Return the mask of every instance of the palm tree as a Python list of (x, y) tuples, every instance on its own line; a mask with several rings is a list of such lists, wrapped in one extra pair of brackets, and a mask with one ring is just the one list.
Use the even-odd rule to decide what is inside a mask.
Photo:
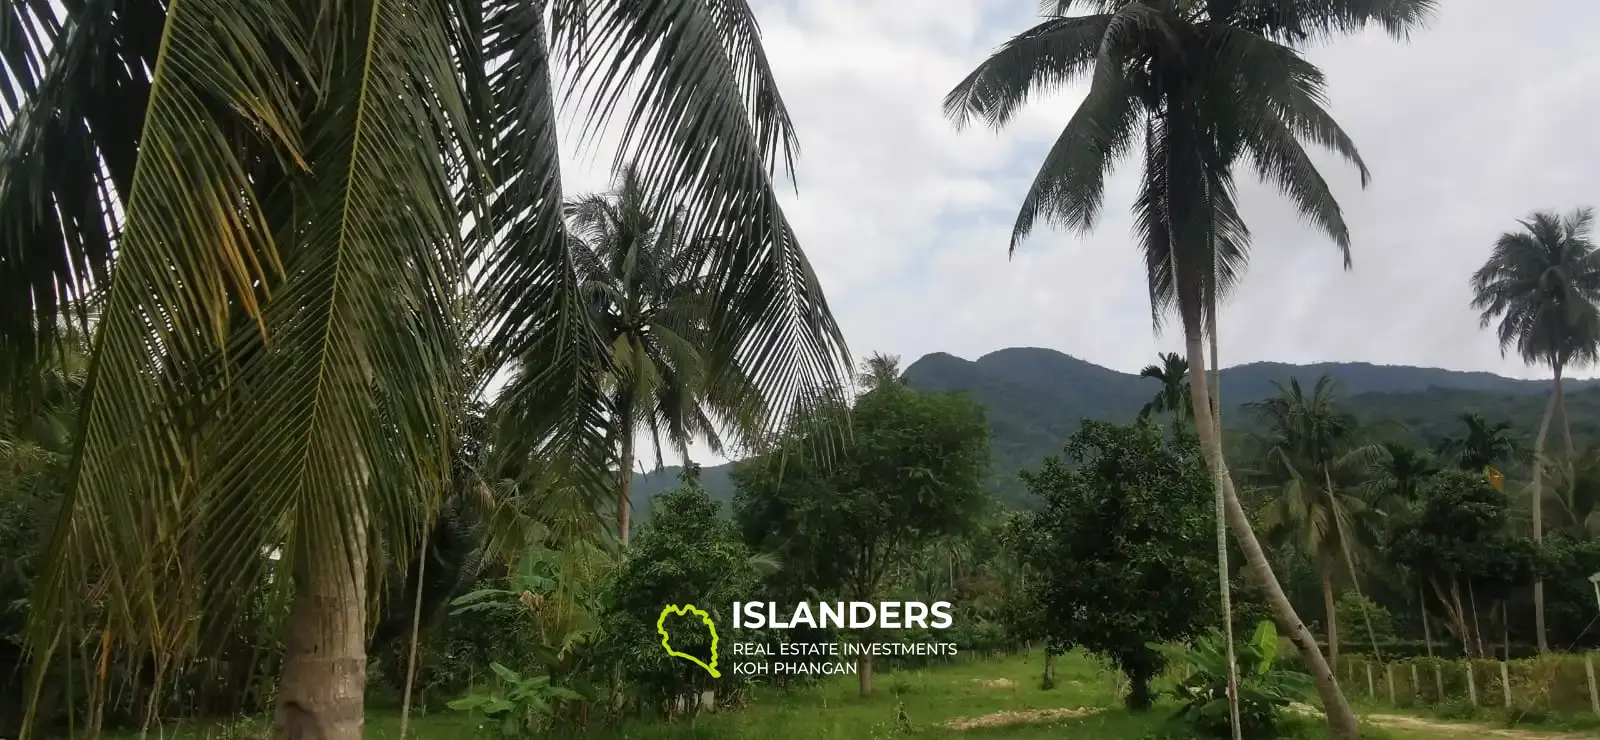
[(1160, 357), (1162, 365), (1149, 365), (1141, 370), (1140, 377), (1156, 379), (1161, 385), (1155, 397), (1139, 411), (1139, 418), (1144, 419), (1158, 413), (1172, 412), (1176, 423), (1183, 426), (1191, 420), (1191, 395), (1188, 383), (1188, 362), (1179, 353), (1162, 353)]
[[(15, 5), (9, 18), (26, 32), (0, 34), (0, 62), (14, 84), (0, 102), (4, 141), (0, 149), (0, 355), (26, 366), (48, 353), (62, 298), (104, 294), (63, 504), (29, 610), (36, 686), (60, 636), (92, 617), (162, 666), (225, 632), (278, 551), (290, 576), (271, 583), (292, 591), (277, 707), (283, 737), (359, 738), (369, 604), (384, 565), (417, 550), (451, 478), (462, 348), (474, 342), (493, 349), (492, 367), (533, 367), (502, 389), (499, 403), (552, 495), (602, 502), (614, 494), (602, 383), (611, 349), (590, 322), (563, 220), (555, 95), (582, 88), (588, 125), (622, 124), (619, 161), (635, 161), (652, 198), (670, 195), (692, 240), (715, 245), (706, 289), (714, 322), (755, 389), (758, 426), (775, 429), (798, 400), (843, 383), (850, 365), (839, 331), (777, 199), (774, 177), (789, 170), (795, 137), (760, 44), (754, 17), (743, 0), (446, 3), (95, 0)], [(485, 309), (480, 323), (464, 307), (467, 292)]]
[(900, 367), (900, 356), (881, 353), (872, 353), (862, 363), (857, 375), (857, 384), (867, 390), (889, 386), (893, 384), (904, 385), (905, 379)]
[[(657, 470), (664, 466), (662, 437), (682, 459), (688, 460), (690, 443), (698, 438), (716, 455), (724, 452), (717, 424), (746, 432), (749, 419), (736, 404), (755, 397), (736, 364), (718, 367), (715, 363), (731, 354), (715, 344), (726, 337), (712, 330), (710, 259), (716, 254), (714, 241), (693, 239), (680, 215), (651, 203), (637, 166), (629, 165), (618, 172), (613, 192), (585, 196), (567, 204), (567, 219), (573, 236), (574, 260), (592, 318), (610, 353), (608, 373), (604, 374), (609, 436), (617, 442), (618, 477), (616, 516), (619, 541), (626, 548), (630, 532), (631, 489), (637, 436), (643, 432), (652, 444)], [(523, 372), (539, 372), (540, 367), (522, 367)]]
[(1464, 435), (1446, 438), (1440, 445), (1441, 451), (1455, 459), (1460, 470), (1482, 472), (1491, 467), (1502, 466), (1521, 457), (1521, 449), (1512, 433), (1513, 426), (1509, 421), (1490, 422), (1478, 412), (1463, 412), (1458, 417), (1466, 428)]
[(1254, 436), (1256, 469), (1244, 471), (1245, 479), (1272, 492), (1260, 518), (1269, 539), (1294, 547), (1312, 559), (1321, 575), (1330, 663), (1336, 671), (1339, 648), (1335, 585), (1341, 565), (1353, 584), (1358, 577), (1355, 565), (1363, 556), (1375, 510), (1364, 497), (1360, 483), (1381, 449), (1371, 441), (1371, 433), (1353, 414), (1337, 406), (1337, 384), (1327, 376), (1320, 377), (1308, 394), (1293, 378), (1288, 386), (1277, 385), (1279, 395), (1246, 405), (1266, 428), (1266, 434)]
[[(1531, 495), (1534, 540), (1542, 543), (1542, 487), (1544, 446), (1551, 418), (1557, 408), (1561, 410), (1568, 468), (1575, 455), (1565, 411), (1562, 378), (1565, 369), (1592, 363), (1600, 354), (1600, 253), (1591, 239), (1593, 210), (1583, 207), (1564, 216), (1540, 211), (1519, 222), (1521, 230), (1501, 234), (1488, 261), (1472, 276), (1473, 308), (1481, 311), (1480, 322), (1484, 328), (1499, 320), (1497, 332), (1502, 354), (1514, 347), (1525, 363), (1549, 365), (1554, 385), (1534, 444)], [(1543, 580), (1538, 579), (1534, 589), (1537, 641), (1541, 653), (1549, 651), (1545, 626)]]
[(1370, 466), (1366, 477), (1367, 499), (1377, 503), (1379, 510), (1395, 513), (1402, 511), (1416, 502), (1422, 483), (1439, 469), (1433, 457), (1426, 451), (1405, 442), (1387, 441), (1380, 443), (1379, 456)]
[[(977, 116), (996, 128), (1007, 124), (1033, 92), (1088, 78), (1089, 92), (1049, 153), (1025, 197), (1010, 240), (1013, 252), (1041, 216), (1055, 225), (1086, 233), (1096, 224), (1109, 170), (1143, 143), (1143, 175), (1134, 207), (1140, 246), (1146, 259), (1154, 318), (1176, 309), (1184, 330), (1197, 430), (1225, 506), (1228, 521), (1286, 633), (1294, 639), (1315, 679), (1336, 736), (1357, 738), (1359, 726), (1317, 647), (1273, 575), (1227, 472), (1205, 382), (1204, 329), (1216, 326), (1210, 308), (1242, 272), (1248, 232), (1236, 209), (1233, 170), (1241, 157), (1249, 157), (1257, 174), (1289, 195), (1303, 215), (1332, 237), (1349, 262), (1349, 235), (1336, 200), (1300, 143), (1307, 140), (1327, 147), (1365, 171), (1353, 144), (1324, 108), (1323, 74), (1292, 47), (1311, 37), (1356, 32), (1375, 24), (1402, 38), (1432, 13), (1433, 0), (1373, 4), (1351, 0), (1264, 8), (1260, 4), (1169, 0), (1057, 0), (1045, 4), (1046, 20), (1006, 43), (954, 88), (945, 100), (945, 112), (960, 125)], [(1068, 16), (1081, 7), (1094, 14)]]

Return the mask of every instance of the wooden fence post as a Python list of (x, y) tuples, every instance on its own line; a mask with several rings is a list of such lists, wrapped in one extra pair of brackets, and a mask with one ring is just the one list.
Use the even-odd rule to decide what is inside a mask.
[(1420, 683), (1418, 677), (1417, 663), (1413, 662), (1410, 664), (1411, 686), (1413, 693), (1413, 699), (1421, 699), (1420, 688)]
[(1596, 674), (1593, 659), (1593, 653), (1585, 653), (1585, 664), (1588, 688), (1591, 706), (1596, 715), (1600, 715), (1600, 686), (1597, 686)]
[(1393, 663), (1386, 664), (1386, 675), (1389, 703), (1396, 706), (1395, 677), (1394, 679)]
[(1478, 706), (1477, 691), (1475, 680), (1475, 673), (1471, 659), (1464, 660), (1466, 670), (1467, 684), (1469, 696), (1469, 700), (1473, 706)]
[(1502, 683), (1505, 708), (1510, 709), (1513, 703), (1512, 694), (1512, 690), (1510, 684), (1508, 666), (1507, 662), (1502, 660), (1499, 665)]
[(1375, 697), (1375, 692), (1373, 672), (1371, 663), (1365, 663), (1365, 667), (1366, 679), (1369, 692), (1369, 698)]
[(1442, 663), (1435, 661), (1433, 667), (1436, 686), (1436, 701), (1442, 703), (1445, 697), (1444, 690), (1444, 684), (1442, 678)]

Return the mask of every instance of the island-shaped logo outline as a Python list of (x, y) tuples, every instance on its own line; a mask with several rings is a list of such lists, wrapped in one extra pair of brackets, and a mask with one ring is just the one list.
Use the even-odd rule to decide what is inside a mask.
[[(667, 605), (661, 612), (657, 622), (657, 630), (661, 637), (661, 643), (669, 656), (686, 659), (702, 667), (714, 678), (720, 678), (720, 673), (716, 668), (718, 660), (718, 635), (714, 624), (709, 613), (689, 603), (681, 607), (674, 605)], [(699, 617), (709, 630), (711, 635), (711, 662), (707, 664), (695, 656), (673, 650), (669, 643), (669, 634), (665, 626), (665, 621), (669, 614), (686, 615), (692, 614)]]

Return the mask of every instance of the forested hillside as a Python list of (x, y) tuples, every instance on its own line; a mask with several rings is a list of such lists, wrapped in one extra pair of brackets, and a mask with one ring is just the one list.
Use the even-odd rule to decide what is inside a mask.
[[(917, 389), (967, 391), (986, 408), (992, 435), (991, 489), (1007, 505), (1027, 505), (1016, 471), (1037, 466), (1042, 458), (1056, 454), (1084, 418), (1128, 423), (1159, 389), (1158, 381), (1105, 368), (1050, 349), (1009, 347), (970, 361), (939, 352), (925, 356), (905, 369), (906, 382)], [(1223, 370), (1224, 423), (1231, 428), (1250, 428), (1251, 416), (1240, 405), (1272, 396), (1275, 384), (1298, 378), (1308, 386), (1324, 373), (1340, 382), (1344, 404), (1365, 421), (1390, 421), (1402, 424), (1429, 447), (1460, 430), (1459, 414), (1475, 411), (1494, 421), (1511, 421), (1517, 431), (1538, 429), (1549, 381), (1513, 379), (1481, 372), (1358, 363), (1322, 363), (1307, 365), (1252, 363)], [(1591, 380), (1572, 381), (1567, 395), (1574, 437), (1581, 441), (1600, 438), (1600, 388)], [(637, 479), (634, 501), (642, 516), (648, 516), (650, 497), (676, 485), (679, 468), (671, 467)], [(705, 468), (702, 482), (716, 499), (731, 500), (730, 464)]]

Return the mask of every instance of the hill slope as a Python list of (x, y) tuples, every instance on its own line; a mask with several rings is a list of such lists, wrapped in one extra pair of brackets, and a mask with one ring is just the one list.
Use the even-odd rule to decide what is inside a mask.
[[(905, 369), (906, 383), (921, 390), (965, 391), (986, 408), (992, 433), (993, 471), (990, 485), (1003, 502), (1023, 505), (1027, 497), (1015, 473), (1057, 453), (1084, 418), (1129, 423), (1158, 389), (1157, 381), (1101, 367), (1053, 350), (1037, 348), (1007, 348), (970, 361), (943, 353), (928, 354)], [(1459, 413), (1479, 410), (1491, 419), (1512, 421), (1530, 439), (1542, 414), (1549, 381), (1513, 379), (1487, 373), (1361, 363), (1321, 363), (1310, 365), (1253, 363), (1224, 369), (1221, 381), (1225, 424), (1231, 427), (1249, 424), (1238, 405), (1268, 397), (1275, 392), (1274, 385), (1297, 377), (1305, 384), (1324, 374), (1338, 380), (1350, 410), (1370, 421), (1397, 421), (1411, 428), (1420, 441), (1430, 445), (1457, 431)], [(1575, 438), (1600, 439), (1600, 387), (1592, 380), (1571, 382), (1568, 397)], [(635, 508), (648, 517), (649, 497), (677, 485), (677, 467), (639, 478), (635, 485)], [(702, 482), (716, 499), (731, 500), (730, 465), (705, 468)]]

